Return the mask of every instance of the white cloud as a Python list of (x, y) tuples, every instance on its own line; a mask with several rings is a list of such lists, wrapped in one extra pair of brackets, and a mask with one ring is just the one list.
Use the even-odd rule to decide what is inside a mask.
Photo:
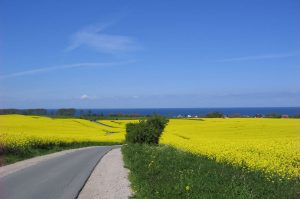
[(254, 60), (271, 59), (283, 58), (290, 57), (300, 56), (300, 52), (298, 50), (297, 52), (293, 52), (277, 54), (268, 54), (255, 56), (251, 56), (239, 57), (225, 59), (217, 60), (217, 62), (224, 62), (237, 61)]
[(96, 98), (85, 94), (84, 93), (81, 97), (80, 95), (80, 99), (85, 100), (91, 99), (95, 99)]
[(71, 35), (71, 40), (70, 45), (65, 49), (66, 53), (74, 50), (82, 46), (86, 46), (96, 50), (100, 52), (106, 53), (110, 53), (114, 54), (115, 53), (126, 52), (137, 49), (137, 45), (133, 38), (131, 37), (126, 36), (122, 35), (116, 35), (104, 33), (104, 30), (112, 24), (107, 24), (109, 25), (94, 25), (88, 26)]

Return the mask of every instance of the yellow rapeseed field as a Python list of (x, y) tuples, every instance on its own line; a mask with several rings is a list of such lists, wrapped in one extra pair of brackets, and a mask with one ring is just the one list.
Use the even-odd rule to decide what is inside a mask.
[(206, 156), (220, 162), (225, 162), (246, 167), (255, 170), (260, 170), (265, 172), (270, 176), (275, 174), (287, 178), (296, 178), (300, 177), (300, 120), (296, 119), (273, 119), (247, 118), (233, 119), (171, 119), (162, 136), (160, 143), (172, 145), (178, 148), (198, 154)]
[(14, 151), (14, 150), (19, 151), (30, 146), (40, 146), (53, 144), (77, 142), (105, 142), (120, 143), (124, 141), (125, 129), (125, 124), (129, 121), (125, 120), (120, 122), (115, 122), (113, 127), (109, 125), (112, 122), (101, 120), (101, 123), (91, 122), (87, 120), (70, 118), (68, 119), (54, 119), (46, 117), (34, 116), (12, 115), (0, 115), (0, 147), (5, 150)]
[[(183, 150), (206, 156), (220, 162), (225, 162), (246, 167), (255, 170), (261, 170), (271, 175), (276, 174), (286, 178), (300, 177), (300, 120), (294, 119), (270, 119), (248, 118), (242, 118), (238, 119), (171, 119), (162, 136), (160, 143), (174, 146)], [(34, 116), (12, 115), (0, 115), (0, 149), (11, 151), (19, 151), (27, 148), (33, 146), (37, 147), (47, 145), (77, 142), (98, 142), (121, 143), (124, 141), (125, 129), (126, 124), (130, 122), (137, 122), (132, 120), (100, 120), (96, 122), (92, 122), (81, 119), (54, 119), (46, 117)]]

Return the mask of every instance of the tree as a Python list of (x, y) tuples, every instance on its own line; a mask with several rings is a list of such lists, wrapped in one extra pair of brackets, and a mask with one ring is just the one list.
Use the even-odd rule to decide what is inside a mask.
[(211, 112), (207, 114), (206, 117), (209, 118), (220, 118), (224, 117), (224, 114), (219, 112)]
[(58, 109), (56, 113), (57, 115), (66, 116), (74, 116), (76, 113), (76, 109), (72, 108), (61, 108), (63, 109)]

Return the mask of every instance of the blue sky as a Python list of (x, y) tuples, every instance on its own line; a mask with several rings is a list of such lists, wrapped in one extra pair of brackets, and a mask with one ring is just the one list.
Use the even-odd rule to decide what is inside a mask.
[(70, 107), (83, 108), (129, 108), (162, 107), (248, 107), (271, 106), (300, 106), (300, 2), (296, 0), (269, 0), (187, 1), (143, 1), (137, 0), (125, 1), (107, 0), (65, 1), (32, 1), (0, 0), (0, 108), (35, 108), (39, 107), (50, 108)]

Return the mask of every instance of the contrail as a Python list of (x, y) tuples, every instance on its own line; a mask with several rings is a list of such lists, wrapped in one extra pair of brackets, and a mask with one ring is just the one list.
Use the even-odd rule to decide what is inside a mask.
[(282, 58), (291, 57), (300, 56), (300, 52), (299, 51), (297, 52), (286, 53), (276, 54), (269, 54), (257, 56), (250, 56), (240, 57), (225, 59), (218, 60), (215, 62), (225, 62), (236, 61), (253, 60), (271, 59)]
[(134, 61), (125, 61), (123, 62), (117, 62), (99, 63), (84, 63), (68, 64), (55, 66), (40, 68), (35, 69), (31, 70), (23, 71), (5, 75), (0, 75), (0, 79), (6, 79), (16, 77), (31, 75), (34, 75), (40, 73), (44, 73), (57, 70), (68, 69), (74, 68), (89, 67), (100, 67), (111, 66), (127, 64), (136, 62)]

